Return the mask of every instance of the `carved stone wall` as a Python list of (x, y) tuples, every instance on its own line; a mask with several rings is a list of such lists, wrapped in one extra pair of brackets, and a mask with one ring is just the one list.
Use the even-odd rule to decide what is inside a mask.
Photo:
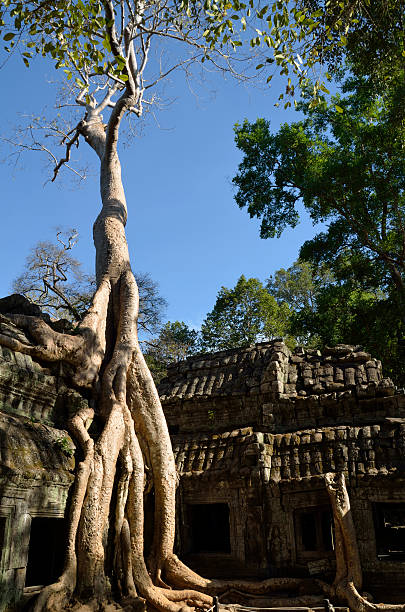
[(171, 433), (180, 480), (178, 505), (180, 517), (186, 517), (178, 527), (180, 553), (187, 554), (187, 525), (187, 506), (194, 503), (217, 504), (224, 500), (229, 505), (232, 542), (230, 553), (189, 555), (188, 562), (198, 570), (212, 575), (216, 573), (262, 577), (274, 575), (313, 575), (332, 579), (335, 566), (333, 546), (333, 525), (323, 477), (326, 472), (344, 472), (352, 502), (366, 587), (378, 593), (385, 589), (384, 597), (403, 599), (405, 594), (399, 586), (399, 575), (405, 570), (405, 540), (402, 552), (380, 554), (376, 533), (376, 512), (386, 509), (400, 513), (405, 533), (405, 398), (382, 373), (381, 363), (357, 347), (343, 345), (324, 351), (297, 349), (293, 354), (280, 340), (246, 348), (193, 357), (170, 368), (167, 377), (160, 385), (161, 398)]
[[(342, 346), (324, 352), (297, 350), (293, 354), (280, 340), (237, 350), (195, 357), (172, 367), (159, 389), (171, 433), (179, 478), (176, 541), (180, 556), (205, 575), (259, 577), (275, 575), (311, 575), (333, 578), (334, 565), (333, 536), (323, 475), (332, 471), (345, 473), (352, 504), (366, 586), (377, 593), (389, 590), (400, 599), (405, 596), (398, 585), (405, 568), (405, 550), (391, 551), (380, 542), (385, 533), (401, 534), (401, 512), (405, 513), (405, 398), (382, 373), (381, 364), (356, 347)], [(62, 519), (74, 471), (73, 442), (63, 428), (67, 415), (87, 400), (67, 386), (60, 367), (52, 371), (23, 355), (3, 348), (0, 353), (0, 610), (12, 609), (15, 603), (23, 601), (38, 585), (27, 583), (32, 527), (42, 519)], [(210, 520), (219, 522), (205, 527), (218, 533), (218, 551), (211, 542), (209, 551), (195, 545), (195, 516), (205, 504), (210, 506)], [(394, 523), (375, 527), (385, 512), (394, 516)], [(12, 335), (22, 333), (11, 326), (0, 331)]]
[[(75, 447), (67, 432), (62, 429), (63, 420), (67, 414), (85, 400), (77, 393), (68, 388), (61, 377), (38, 364), (28, 356), (0, 347), (0, 610), (12, 610), (41, 585), (30, 585), (26, 589), (26, 578), (33, 521), (38, 519), (63, 520), (69, 489), (72, 483), (75, 463), (73, 455)], [(6, 327), (3, 322), (1, 331), (26, 342), (24, 335), (12, 326)], [(46, 547), (52, 545), (51, 538), (44, 537), (42, 544), (46, 553)]]

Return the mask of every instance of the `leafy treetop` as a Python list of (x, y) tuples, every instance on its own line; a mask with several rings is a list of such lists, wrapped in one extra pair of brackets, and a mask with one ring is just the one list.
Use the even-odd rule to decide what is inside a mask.
[(213, 310), (207, 315), (201, 327), (201, 348), (205, 351), (214, 351), (246, 345), (285, 335), (286, 325), (290, 310), (286, 304), (279, 305), (257, 278), (246, 279), (243, 274), (237, 282), (234, 288), (230, 289), (222, 287), (218, 294)]
[[(143, 105), (152, 101), (143, 95), (174, 69), (191, 65), (195, 61), (208, 62), (236, 74), (231, 58), (236, 49), (248, 43), (251, 55), (258, 57), (255, 64), (257, 70), (263, 71), (268, 83), (272, 79), (274, 65), (285, 78), (285, 88), (280, 97), (287, 96), (286, 107), (291, 105), (290, 97), (294, 97), (296, 84), (304, 88), (309, 74), (320, 68), (313, 87), (314, 100), (318, 100), (320, 91), (326, 91), (321, 67), (326, 57), (338, 55), (367, 17), (368, 0), (347, 0), (305, 3), (276, 0), (264, 5), (251, 0), (143, 0), (136, 2), (129, 0), (57, 0), (53, 2), (37, 0), (0, 0), (0, 24), (6, 51), (11, 51), (19, 44), (24, 62), (28, 67), (34, 54), (50, 57), (57, 67), (64, 70), (73, 92), (81, 103), (96, 109), (98, 99), (106, 100), (107, 82), (117, 90), (136, 85), (141, 93), (132, 110), (138, 115), (142, 113)], [(166, 69), (145, 70), (152, 43), (156, 39), (169, 38), (172, 44), (165, 51), (173, 56)], [(186, 56), (173, 45), (181, 42), (189, 51)], [(110, 95), (105, 107), (113, 103)]]
[(403, 97), (404, 82), (394, 83), (381, 95), (374, 94), (366, 79), (348, 79), (344, 85), (342, 95), (334, 96), (330, 104), (325, 101), (312, 109), (308, 101), (301, 106), (307, 119), (290, 125), (284, 124), (277, 133), (272, 134), (268, 120), (260, 119), (251, 124), (247, 121), (235, 128), (237, 147), (245, 154), (233, 181), (237, 189), (235, 200), (240, 207), (247, 207), (250, 216), (261, 218), (261, 238), (279, 236), (287, 226), (295, 227), (299, 218), (297, 204), (301, 199), (314, 222), (327, 222), (329, 227), (303, 246), (301, 253), (305, 258), (330, 264), (338, 254), (348, 249), (352, 252), (363, 253), (366, 258), (377, 259), (382, 263), (395, 287), (405, 297), (405, 192), (404, 163), (405, 123), (400, 101)]

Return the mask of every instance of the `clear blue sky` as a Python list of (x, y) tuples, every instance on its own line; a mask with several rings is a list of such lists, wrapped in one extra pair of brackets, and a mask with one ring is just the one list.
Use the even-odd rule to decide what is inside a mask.
[[(233, 142), (233, 125), (246, 117), (252, 121), (260, 116), (270, 119), (275, 130), (282, 122), (299, 120), (297, 112), (279, 110), (273, 107), (282, 86), (275, 77), (271, 89), (245, 86), (215, 75), (194, 95), (179, 74), (165, 91), (175, 99), (166, 110), (156, 111), (156, 121), (151, 117), (147, 120), (140, 136), (132, 140), (129, 147), (121, 146), (123, 174), (129, 209), (127, 233), (134, 269), (147, 272), (159, 283), (162, 295), (168, 300), (167, 319), (182, 320), (197, 327), (215, 302), (216, 295), (221, 286), (233, 287), (241, 274), (263, 280), (280, 267), (288, 267), (297, 258), (300, 245), (315, 233), (311, 223), (307, 218), (294, 230), (286, 231), (280, 239), (264, 240), (259, 239), (258, 222), (250, 219), (245, 210), (239, 210), (234, 201), (231, 181), (241, 157)], [(4, 158), (11, 151), (2, 144), (0, 168), (3, 202), (0, 242), (2, 269), (0, 284), (0, 296), (10, 293), (12, 280), (22, 272), (28, 251), (39, 240), (52, 239), (55, 226), (76, 227), (81, 234), (76, 256), (83, 261), (90, 272), (93, 268), (92, 224), (99, 210), (97, 167), (92, 151), (88, 157), (85, 142), (79, 151), (93, 163), (91, 176), (79, 188), (69, 180), (45, 184), (47, 176), (41, 155), (27, 152), (16, 169)], [(11, 133), (13, 126), (22, 122), (20, 114), (42, 114), (54, 103), (58, 73), (49, 65), (38, 58), (29, 71), (16, 56), (2, 68), (2, 83), (7, 84), (0, 99), (3, 136)]]

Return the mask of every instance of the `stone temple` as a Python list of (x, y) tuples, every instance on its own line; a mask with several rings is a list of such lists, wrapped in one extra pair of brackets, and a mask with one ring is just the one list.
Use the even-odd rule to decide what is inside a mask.
[[(324, 351), (297, 349), (292, 353), (281, 340), (195, 357), (171, 366), (159, 389), (172, 438), (179, 477), (177, 525), (177, 554), (193, 568), (206, 576), (259, 578), (283, 576), (310, 576), (333, 580), (335, 567), (334, 530), (330, 504), (324, 481), (324, 473), (343, 473), (347, 482), (364, 578), (364, 589), (383, 601), (405, 601), (403, 582), (405, 563), (405, 395), (383, 376), (380, 362), (356, 347), (341, 345)], [(63, 428), (66, 417), (87, 399), (68, 386), (63, 368), (49, 369), (27, 356), (2, 347), (0, 357), (0, 611), (19, 609), (44, 585), (53, 581), (61, 570), (66, 508), (75, 465), (74, 442)], [(0, 333), (28, 342), (23, 333), (1, 317)]]

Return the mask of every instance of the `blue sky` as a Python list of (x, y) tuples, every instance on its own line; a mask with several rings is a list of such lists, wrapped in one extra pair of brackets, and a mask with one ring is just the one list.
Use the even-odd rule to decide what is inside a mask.
[[(288, 267), (297, 258), (300, 245), (316, 232), (307, 218), (294, 230), (287, 230), (280, 239), (260, 240), (258, 230), (259, 224), (235, 205), (231, 180), (242, 157), (233, 142), (233, 125), (246, 117), (251, 121), (260, 116), (270, 119), (274, 130), (283, 122), (299, 120), (297, 112), (276, 109), (274, 105), (282, 86), (275, 77), (271, 89), (245, 85), (214, 75), (194, 94), (178, 75), (167, 87), (167, 96), (174, 98), (169, 106), (146, 120), (140, 135), (132, 140), (129, 146), (121, 146), (121, 156), (129, 213), (127, 235), (134, 269), (150, 273), (159, 284), (161, 292), (168, 302), (167, 319), (186, 321), (189, 325), (198, 326), (215, 301), (216, 295), (221, 286), (233, 287), (241, 274), (263, 280), (280, 267)], [(0, 291), (2, 296), (10, 293), (12, 280), (21, 274), (28, 251), (39, 240), (52, 239), (55, 226), (75, 227), (81, 233), (76, 255), (90, 272), (93, 268), (94, 252), (91, 235), (93, 222), (99, 210), (98, 180), (96, 159), (83, 142), (79, 150), (80, 155), (93, 162), (89, 178), (79, 186), (67, 179), (54, 183), (45, 183), (48, 176), (39, 153), (27, 153), (15, 168), (7, 157), (10, 150), (4, 143), (1, 148), (0, 176), (3, 199), (3, 212), (0, 230), (0, 253), (2, 264)], [(43, 114), (45, 105), (51, 107), (55, 99), (57, 72), (48, 64), (38, 58), (28, 71), (16, 56), (2, 68), (2, 83), (8, 83), (0, 100), (1, 136), (8, 136), (23, 114)]]

